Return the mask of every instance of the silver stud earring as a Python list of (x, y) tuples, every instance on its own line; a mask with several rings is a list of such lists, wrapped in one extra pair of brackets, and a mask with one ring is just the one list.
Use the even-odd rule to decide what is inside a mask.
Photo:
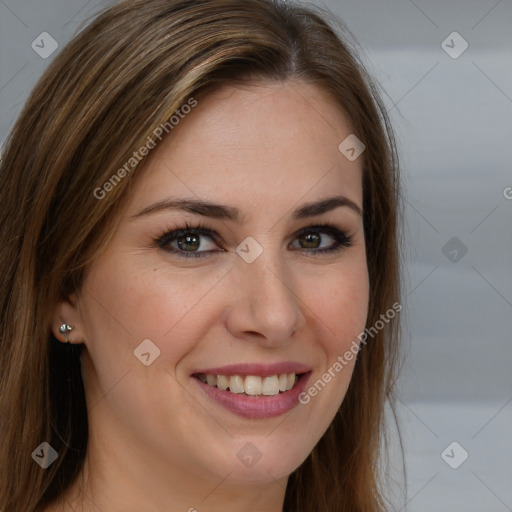
[(61, 333), (65, 338), (65, 343), (69, 343), (68, 336), (68, 334), (72, 331), (74, 327), (65, 323), (59, 327), (59, 333)]

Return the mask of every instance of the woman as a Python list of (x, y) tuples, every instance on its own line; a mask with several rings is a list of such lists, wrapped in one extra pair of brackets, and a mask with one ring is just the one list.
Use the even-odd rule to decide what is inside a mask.
[(391, 399), (396, 370), (399, 299), (397, 235), (398, 182), (393, 138), (376, 92), (349, 47), (315, 11), (272, 0), (126, 0), (106, 10), (60, 52), (36, 86), (7, 143), (0, 172), (2, 257), (1, 420), (2, 448), (0, 507), (4, 512), (94, 510), (125, 511), (384, 511), (386, 507), (378, 466), (385, 400)]

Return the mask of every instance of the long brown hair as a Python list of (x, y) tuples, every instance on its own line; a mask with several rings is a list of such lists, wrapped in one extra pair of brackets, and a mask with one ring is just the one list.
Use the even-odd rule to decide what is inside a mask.
[[(354, 52), (352, 39), (313, 8), (269, 0), (126, 0), (104, 11), (59, 53), (36, 85), (6, 143), (0, 171), (0, 324), (1, 328), (0, 351), (0, 509), (4, 512), (34, 512), (61, 496), (77, 478), (83, 466), (88, 437), (86, 404), (80, 369), (80, 345), (63, 345), (52, 336), (50, 323), (57, 300), (80, 289), (86, 270), (106, 245), (115, 228), (119, 210), (138, 171), (128, 173), (100, 200), (93, 192), (110, 180), (152, 133), (191, 98), (230, 81), (282, 81), (293, 77), (324, 89), (344, 110), (357, 137), (365, 144), (363, 184), (364, 222), (370, 283), (370, 300), (367, 326), (372, 326), (399, 300), (398, 191), (396, 152), (388, 120), (376, 90)], [(381, 512), (387, 508), (378, 476), (385, 401), (392, 400), (398, 364), (398, 324), (395, 317), (361, 349), (347, 394), (331, 426), (303, 464), (289, 477), (284, 508), (292, 512)], [(48, 469), (40, 469), (30, 455), (45, 440), (60, 454)]]

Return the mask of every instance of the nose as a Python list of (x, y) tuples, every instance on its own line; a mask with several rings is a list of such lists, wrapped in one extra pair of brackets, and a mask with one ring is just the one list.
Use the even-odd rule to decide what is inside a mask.
[(254, 262), (248, 264), (239, 257), (232, 275), (234, 292), (231, 299), (226, 320), (228, 330), (235, 338), (254, 340), (269, 347), (286, 345), (292, 341), (292, 335), (303, 327), (306, 321), (302, 309), (302, 303), (295, 290), (291, 272), (277, 256), (271, 258), (265, 250), (262, 255)]

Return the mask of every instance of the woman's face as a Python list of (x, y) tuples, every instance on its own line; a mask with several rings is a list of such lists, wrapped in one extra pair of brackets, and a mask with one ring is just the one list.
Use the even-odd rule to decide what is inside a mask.
[[(152, 475), (151, 479), (187, 475), (213, 482), (263, 483), (283, 479), (301, 464), (329, 426), (347, 391), (355, 358), (333, 372), (333, 364), (349, 349), (365, 326), (369, 292), (362, 214), (362, 157), (350, 161), (337, 148), (352, 132), (345, 116), (322, 91), (311, 85), (292, 81), (241, 87), (226, 87), (198, 99), (198, 104), (155, 149), (134, 183), (118, 229), (105, 252), (91, 268), (79, 293), (59, 306), (57, 323), (64, 321), (75, 325), (72, 338), (85, 344), (82, 360), (90, 426), (90, 456), (102, 461), (102, 470), (115, 464), (126, 474)], [(319, 380), (315, 397), (307, 392)]]

